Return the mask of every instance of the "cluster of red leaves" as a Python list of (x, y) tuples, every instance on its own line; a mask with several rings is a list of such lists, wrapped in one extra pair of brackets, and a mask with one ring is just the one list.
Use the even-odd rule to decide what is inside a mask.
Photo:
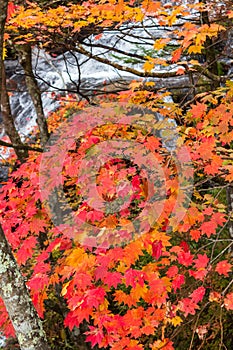
[[(225, 224), (226, 219), (219, 203), (207, 196), (202, 204), (192, 202), (184, 217), (177, 227), (170, 216), (168, 208), (173, 208), (176, 197), (174, 193), (176, 185), (173, 179), (174, 169), (166, 170), (168, 175), (173, 174), (172, 178), (167, 177), (169, 192), (167, 196), (168, 206), (155, 225), (149, 232), (122, 246), (118, 246), (108, 249), (81, 246), (75, 236), (70, 236), (53, 225), (44, 204), (41, 200), (39, 170), (41, 158), (32, 155), (11, 177), (1, 191), (1, 200), (0, 209), (3, 227), (17, 259), (24, 271), (34, 304), (40, 316), (43, 317), (45, 309), (44, 300), (48, 298), (48, 291), (57, 284), (61, 284), (62, 288), (61, 294), (66, 301), (69, 310), (64, 324), (71, 329), (78, 327), (85, 319), (90, 325), (86, 335), (86, 340), (101, 347), (109, 347), (113, 349), (144, 349), (149, 338), (153, 336), (152, 349), (173, 349), (172, 343), (164, 337), (158, 340), (157, 330), (166, 328), (168, 324), (175, 327), (182, 323), (187, 315), (195, 315), (203, 299), (211, 292), (210, 299), (224, 304), (228, 310), (233, 309), (232, 293), (227, 294), (224, 300), (220, 293), (216, 299), (206, 283), (206, 277), (210, 274), (217, 274), (228, 278), (232, 265), (225, 259), (213, 265), (205, 252), (196, 254), (184, 240), (177, 245), (172, 240), (177, 231), (197, 242), (204, 236), (210, 237), (216, 234), (217, 230)], [(118, 196), (116, 184), (126, 175), (134, 182), (134, 195), (145, 194), (145, 189), (142, 185), (142, 179), (131, 164), (126, 165), (120, 158), (116, 161), (110, 162), (100, 169), (97, 179), (100, 194), (108, 201), (112, 196)], [(81, 156), (96, 142), (106, 137), (104, 130), (100, 128), (93, 131), (78, 149), (77, 157)], [(73, 184), (77, 181), (73, 167), (78, 159), (72, 156), (66, 159), (64, 168), (65, 172), (63, 179)], [(158, 140), (154, 139), (153, 143), (150, 135), (143, 138), (141, 134), (141, 141), (145, 143), (149, 151), (156, 154), (159, 148), (166, 159), (166, 154)], [(0, 321), (8, 336), (12, 332), (4, 309), (2, 309)], [(202, 130), (196, 137), (192, 151), (193, 157), (199, 153), (195, 144), (200, 143)], [(132, 131), (120, 127), (120, 134), (132, 139)], [(57, 185), (57, 178), (52, 178), (51, 189)], [(102, 217), (95, 217), (95, 221), (102, 221)], [(167, 165), (161, 155), (161, 164)], [(89, 110), (91, 116), (97, 111)], [(117, 128), (113, 125), (115, 134)], [(191, 291), (189, 285), (194, 286)], [(108, 125), (108, 131), (112, 129)]]

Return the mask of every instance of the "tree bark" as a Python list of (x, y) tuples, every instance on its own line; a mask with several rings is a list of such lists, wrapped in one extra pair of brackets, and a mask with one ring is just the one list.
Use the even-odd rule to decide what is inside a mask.
[[(2, 71), (3, 53), (4, 35), (5, 21), (6, 23), (7, 14), (8, 0), (1, 0), (0, 3), (0, 88), (2, 85)], [(0, 90), (0, 102), (1, 100), (1, 88)]]
[[(207, 36), (204, 46), (205, 48), (204, 52), (205, 52), (206, 61), (208, 69), (209, 72), (216, 76), (220, 75), (219, 74), (218, 69), (217, 57), (215, 47), (212, 38), (211, 38)], [(204, 12), (200, 12), (201, 18), (201, 24), (206, 24), (209, 26), (210, 24), (208, 11), (202, 11)], [(217, 88), (220, 86), (219, 85), (218, 81), (214, 80), (213, 81), (213, 88)], [(204, 0), (203, 3), (206, 4), (206, 0)]]
[(41, 96), (41, 92), (38, 85), (33, 73), (32, 64), (32, 59), (31, 61), (32, 55), (30, 43), (16, 47), (19, 55), (19, 61), (23, 68), (24, 69), (27, 88), (30, 95), (36, 111), (37, 117), (37, 122), (39, 129), (40, 133), (40, 137), (42, 146), (45, 146), (49, 138), (49, 134), (46, 119), (44, 114)]
[(50, 349), (47, 342), (45, 334), (42, 327), (42, 323), (32, 303), (23, 277), (20, 272), (5, 236), (2, 228), (0, 224), (0, 293), (13, 325), (21, 350), (48, 350)]

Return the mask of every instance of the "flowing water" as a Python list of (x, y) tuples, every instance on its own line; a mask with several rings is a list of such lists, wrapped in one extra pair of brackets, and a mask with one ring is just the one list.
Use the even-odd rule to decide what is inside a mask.
[[(68, 52), (54, 57), (42, 50), (34, 49), (33, 54), (33, 68), (42, 92), (43, 107), (46, 115), (50, 112), (58, 108), (59, 104), (54, 94), (65, 94), (66, 90), (78, 93), (78, 90), (87, 95), (91, 94), (96, 90), (102, 89), (106, 86), (118, 82), (123, 82), (138, 78), (132, 74), (123, 70), (119, 70), (109, 65), (94, 60), (76, 52)], [(156, 22), (147, 20), (145, 29), (138, 25), (128, 25), (111, 32), (105, 31), (98, 40), (93, 35), (85, 40), (85, 49), (94, 55), (111, 60), (122, 65), (133, 67), (142, 71), (143, 67), (142, 61), (133, 57), (135, 54), (140, 55), (145, 55), (151, 52), (155, 40), (162, 37), (167, 37), (168, 33), (167, 28), (158, 29)], [(35, 111), (31, 100), (26, 90), (23, 73), (21, 68), (17, 61), (9, 61), (6, 61), (6, 67), (8, 79), (8, 86), (12, 93), (10, 98), (12, 111), (15, 118), (16, 124), (22, 135), (28, 134), (35, 123)], [(100, 46), (116, 47), (114, 48), (121, 50), (122, 53), (111, 51)], [(128, 52), (130, 57), (125, 56), (123, 52)]]

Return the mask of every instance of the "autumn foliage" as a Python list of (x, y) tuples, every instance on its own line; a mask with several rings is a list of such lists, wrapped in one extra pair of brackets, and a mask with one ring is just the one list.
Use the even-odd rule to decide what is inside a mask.
[[(49, 302), (54, 301), (63, 309), (64, 326), (72, 330), (86, 324), (85, 339), (94, 347), (116, 350), (160, 349), (169, 350), (177, 348), (178, 332), (192, 324), (188, 344), (198, 344), (208, 335), (214, 342), (218, 336), (213, 329), (218, 326), (224, 335), (223, 319), (233, 310), (232, 267), (232, 238), (229, 234), (232, 216), (227, 199), (227, 190), (232, 188), (233, 174), (232, 156), (233, 130), (233, 83), (226, 80), (223, 85), (201, 93), (182, 109), (175, 103), (167, 100), (168, 92), (155, 90), (153, 81), (145, 83), (133, 81), (128, 90), (105, 101), (99, 97), (96, 107), (76, 102), (63, 103), (59, 110), (49, 116), (48, 123), (52, 134), (50, 143), (42, 155), (31, 152), (28, 160), (14, 171), (1, 189), (0, 210), (3, 229), (26, 278), (33, 302), (41, 319), (48, 317)], [(40, 41), (45, 47), (57, 27), (74, 34), (90, 24), (105, 28), (119, 26), (128, 21), (141, 22), (148, 16), (158, 18), (158, 26), (172, 26), (180, 16), (188, 16), (188, 11), (206, 11), (205, 5), (162, 7), (161, 2), (144, 1), (136, 8), (134, 2), (114, 1), (80, 4), (71, 4), (51, 9), (45, 12), (37, 5), (26, 8), (19, 6), (9, 23), (9, 30), (16, 43), (22, 40), (33, 43)], [(188, 68), (182, 55), (202, 53), (207, 39), (215, 37), (226, 30), (223, 24), (216, 23), (197, 25), (185, 21), (178, 34), (179, 45), (167, 60), (147, 56), (143, 64), (143, 73), (150, 75), (156, 65), (167, 66), (178, 62), (177, 75), (184, 74), (189, 69), (200, 71), (200, 64), (193, 60)], [(2, 304), (0, 314), (0, 325), (7, 335), (15, 334)], [(154, 50), (162, 50), (172, 39), (155, 40)], [(176, 135), (175, 151), (165, 142)], [(102, 165), (96, 166), (96, 159), (102, 159)], [(211, 315), (209, 319), (202, 317), (203, 312)], [(155, 120), (158, 113), (164, 120)], [(148, 162), (153, 159), (154, 168)], [(232, 10), (227, 17), (232, 18)]]

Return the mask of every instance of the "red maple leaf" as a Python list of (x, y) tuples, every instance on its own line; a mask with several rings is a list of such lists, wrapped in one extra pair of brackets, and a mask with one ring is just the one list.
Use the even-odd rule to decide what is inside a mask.
[(175, 292), (176, 292), (177, 289), (179, 289), (181, 285), (185, 283), (185, 279), (184, 275), (178, 274), (174, 279), (172, 282), (172, 286)]
[(194, 315), (196, 311), (199, 307), (198, 307), (197, 303), (195, 303), (192, 299), (188, 298), (185, 298), (181, 300), (179, 304), (180, 304), (180, 308), (184, 313), (185, 317), (189, 314), (190, 314)]
[(192, 240), (195, 240), (197, 243), (201, 235), (201, 232), (199, 230), (195, 229), (196, 230), (191, 230), (190, 233)]
[(91, 326), (89, 326), (89, 331), (84, 333), (87, 337), (86, 336), (86, 341), (91, 343), (92, 349), (96, 344), (100, 344), (104, 336), (103, 330), (98, 327), (98, 328)]
[(155, 240), (152, 244), (152, 256), (157, 260), (159, 259), (162, 254), (162, 242), (161, 240), (157, 241), (159, 240)]
[(226, 276), (228, 276), (228, 274), (231, 270), (232, 266), (227, 260), (222, 260), (224, 261), (220, 261), (216, 266), (215, 271), (219, 273), (218, 274)]
[(178, 257), (178, 262), (183, 265), (185, 266), (189, 266), (192, 265), (193, 261), (193, 257), (190, 252), (183, 252), (185, 251), (181, 252), (179, 256)]
[(172, 266), (168, 269), (167, 274), (167, 275), (170, 279), (171, 278), (178, 274), (178, 267), (176, 266)]
[(118, 272), (114, 271), (112, 272), (106, 271), (105, 274), (104, 279), (102, 276), (102, 280), (110, 287), (112, 287), (116, 288), (118, 284), (120, 284), (122, 280), (122, 275)]
[(212, 220), (208, 222), (204, 222), (201, 226), (200, 228), (203, 234), (206, 234), (208, 238), (213, 234), (217, 233), (216, 232), (217, 225), (215, 221)]
[(185, 241), (181, 241), (180, 246), (182, 249), (183, 247), (184, 252), (189, 252), (190, 250), (188, 243)]
[(17, 252), (17, 260), (19, 264), (25, 264), (26, 261), (31, 257), (33, 253), (33, 249), (34, 249), (37, 243), (36, 237), (32, 236), (24, 240), (21, 246)]
[(209, 261), (209, 259), (205, 253), (204, 255), (198, 254), (197, 257), (198, 258), (194, 260), (195, 266), (198, 269), (202, 268), (206, 268), (207, 265)]
[(8, 4), (7, 13), (7, 17), (6, 22), (8, 22), (8, 21), (12, 16), (14, 14), (15, 10), (17, 7), (18, 6), (15, 6), (13, 2), (9, 2)]
[(205, 290), (206, 291), (204, 287), (202, 286), (200, 287), (193, 291), (194, 292), (190, 295), (192, 299), (195, 303), (197, 303), (201, 301), (202, 301), (203, 298), (205, 294)]

